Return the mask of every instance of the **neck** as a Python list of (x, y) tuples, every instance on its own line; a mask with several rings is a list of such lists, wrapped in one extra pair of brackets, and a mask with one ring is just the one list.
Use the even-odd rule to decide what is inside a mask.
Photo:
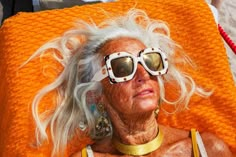
[(133, 116), (122, 116), (116, 117), (115, 121), (113, 118), (114, 132), (114, 136), (121, 142), (125, 144), (129, 144), (133, 145), (142, 144), (146, 143), (152, 140), (156, 137), (158, 130), (158, 126), (155, 115), (153, 113), (149, 114), (144, 114), (136, 116), (132, 115)]

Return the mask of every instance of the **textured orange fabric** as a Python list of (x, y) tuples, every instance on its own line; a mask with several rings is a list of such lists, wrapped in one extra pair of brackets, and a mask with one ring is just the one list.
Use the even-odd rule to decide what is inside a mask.
[[(73, 27), (74, 22), (78, 19), (88, 20), (92, 19), (97, 23), (102, 21), (108, 16), (105, 16), (103, 10), (116, 14), (125, 12), (132, 7), (139, 8), (145, 10), (150, 17), (166, 21), (170, 28), (172, 38), (183, 46), (186, 52), (199, 67), (190, 72), (197, 83), (208, 89), (215, 89), (213, 94), (210, 98), (206, 99), (195, 96), (191, 99), (189, 109), (180, 113), (168, 116), (161, 112), (159, 116), (159, 122), (177, 128), (185, 129), (196, 128), (201, 131), (209, 131), (214, 133), (225, 141), (230, 147), (232, 151), (236, 152), (236, 89), (233, 82), (224, 46), (221, 38), (218, 32), (212, 15), (208, 7), (203, 0), (150, 0), (146, 1), (140, 0), (121, 0), (113, 3), (100, 3), (92, 5), (79, 6), (58, 10), (53, 10), (31, 13), (21, 13), (5, 21), (0, 31), (0, 118), (0, 156), (34, 156), (42, 157), (50, 155), (50, 142), (45, 144), (39, 149), (33, 148), (34, 134), (34, 124), (32, 118), (30, 105), (34, 96), (39, 89), (50, 82), (55, 78), (57, 70), (53, 69), (46, 71), (47, 76), (43, 75), (43, 65), (48, 65), (57, 66), (57, 64), (50, 59), (44, 58), (42, 60), (36, 59), (29, 63), (24, 68), (18, 69), (21, 64), (25, 61), (43, 44), (47, 41), (62, 34), (66, 30)], [(41, 105), (41, 110), (49, 108), (52, 104), (51, 97), (53, 93), (44, 99)], [(81, 147), (81, 143), (77, 141), (71, 144), (68, 150), (68, 154)]]

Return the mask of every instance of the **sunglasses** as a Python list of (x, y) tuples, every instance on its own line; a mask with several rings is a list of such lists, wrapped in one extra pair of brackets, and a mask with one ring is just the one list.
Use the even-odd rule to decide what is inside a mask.
[(107, 77), (109, 77), (111, 84), (116, 83), (123, 82), (131, 80), (134, 76), (137, 69), (138, 63), (141, 63), (142, 65), (145, 69), (150, 75), (155, 76), (166, 74), (168, 69), (168, 61), (166, 56), (164, 52), (159, 48), (147, 48), (141, 51), (140, 50), (138, 57), (137, 57), (126, 52), (118, 52), (108, 55), (104, 57), (105, 61), (105, 64), (100, 71), (97, 72), (92, 79), (92, 81), (100, 81)]

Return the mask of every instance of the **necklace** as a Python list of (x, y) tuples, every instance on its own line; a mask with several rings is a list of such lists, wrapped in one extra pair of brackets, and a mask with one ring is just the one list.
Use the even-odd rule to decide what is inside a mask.
[(120, 142), (117, 139), (113, 138), (113, 143), (116, 149), (120, 152), (127, 155), (144, 155), (152, 152), (159, 148), (161, 146), (163, 139), (163, 134), (161, 130), (159, 129), (157, 136), (151, 141), (147, 143), (138, 145), (127, 145)]

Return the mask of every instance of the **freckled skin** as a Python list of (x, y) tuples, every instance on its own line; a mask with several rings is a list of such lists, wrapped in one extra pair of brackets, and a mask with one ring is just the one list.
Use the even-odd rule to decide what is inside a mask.
[[(156, 118), (153, 112), (158, 106), (159, 94), (159, 86), (156, 77), (150, 76), (143, 67), (139, 64), (135, 75), (133, 79), (126, 82), (114, 84), (110, 84), (109, 78), (102, 79), (103, 95), (101, 99), (112, 122), (114, 132), (113, 135), (125, 144), (142, 144), (152, 140), (156, 135), (159, 127), (162, 131), (164, 135), (163, 142), (160, 148), (144, 156), (149, 157), (192, 157), (192, 144), (189, 135), (189, 131), (171, 128), (166, 126), (158, 125)], [(139, 40), (125, 37), (121, 37), (107, 42), (100, 48), (99, 53), (102, 53), (104, 56), (113, 53), (123, 51), (130, 53), (137, 56), (140, 51), (147, 47), (141, 42)], [(211, 133), (201, 133), (202, 137), (207, 153), (209, 157), (231, 157), (232, 155), (229, 149), (225, 143)], [(93, 144), (92, 147), (95, 157), (130, 157), (127, 155), (122, 155), (114, 148), (110, 139), (104, 139)], [(144, 88), (153, 91), (149, 93), (139, 94)], [(77, 152), (71, 156), (74, 157), (81, 157), (81, 152)], [(101, 65), (105, 65), (104, 61)]]
[[(134, 115), (148, 112), (152, 111), (157, 107), (157, 103), (159, 98), (159, 91), (158, 84), (155, 77), (151, 77), (148, 73), (143, 67), (143, 66), (139, 64), (135, 75), (133, 79), (129, 81), (120, 83), (113, 84), (111, 85), (108, 78), (102, 81), (104, 91), (104, 95), (105, 95), (109, 103), (121, 114), (125, 114), (134, 116)], [(117, 52), (124, 51), (132, 54), (137, 56), (140, 51), (146, 48), (144, 44), (134, 39), (120, 38), (122, 39), (113, 40), (108, 42), (104, 46), (100, 51), (105, 55), (103, 56)], [(138, 96), (134, 97), (137, 93), (144, 89), (149, 89), (151, 88), (154, 93), (144, 97)]]
[[(137, 70), (135, 74), (133, 79), (125, 82), (113, 84), (110, 83), (108, 77), (102, 81), (103, 89), (103, 101), (107, 111), (113, 123), (114, 130), (115, 136), (119, 137), (122, 142), (132, 144), (139, 144), (154, 138), (157, 132), (157, 125), (155, 117), (153, 111), (157, 108), (158, 104), (159, 96), (159, 90), (158, 83), (156, 77), (150, 76), (140, 63), (138, 65)], [(98, 51), (105, 56), (117, 52), (125, 51), (133, 55), (137, 56), (140, 51), (146, 48), (146, 47), (143, 43), (136, 39), (128, 38), (118, 38), (118, 39), (109, 41)], [(144, 90), (151, 91), (147, 94), (143, 93)]]

